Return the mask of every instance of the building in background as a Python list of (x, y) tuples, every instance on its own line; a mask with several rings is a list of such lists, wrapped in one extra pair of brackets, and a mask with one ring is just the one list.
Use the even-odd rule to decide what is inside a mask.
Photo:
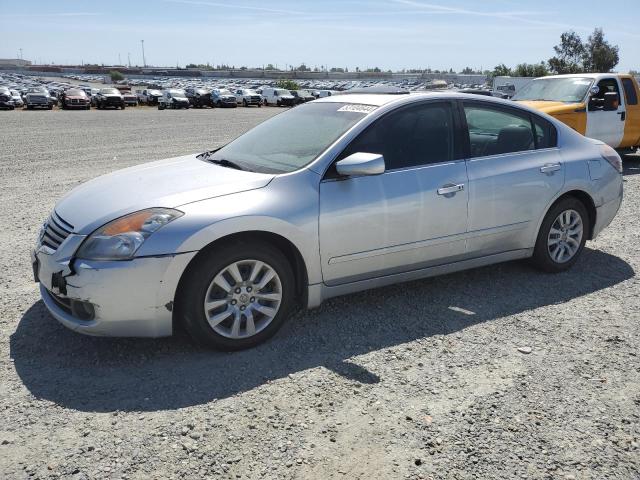
[(32, 62), (28, 60), (18, 59), (0, 59), (0, 66), (17, 67), (23, 67), (32, 65)]

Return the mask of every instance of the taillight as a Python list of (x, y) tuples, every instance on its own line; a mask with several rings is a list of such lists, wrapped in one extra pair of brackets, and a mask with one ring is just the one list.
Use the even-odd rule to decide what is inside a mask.
[(600, 150), (601, 156), (614, 168), (620, 173), (622, 173), (623, 169), (621, 157), (618, 154), (613, 148), (608, 145), (601, 145)]

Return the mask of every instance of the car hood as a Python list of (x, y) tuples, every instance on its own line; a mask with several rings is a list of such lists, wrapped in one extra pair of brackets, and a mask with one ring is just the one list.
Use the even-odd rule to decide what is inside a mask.
[(569, 103), (550, 101), (516, 101), (516, 102), (537, 110), (550, 115), (556, 115), (570, 113), (574, 113), (578, 110), (583, 110), (586, 106), (582, 103)]
[(195, 154), (148, 163), (116, 171), (89, 181), (75, 188), (59, 201), (55, 208), (57, 214), (67, 222), (74, 226), (74, 232), (81, 234), (89, 234), (97, 228), (116, 218), (142, 209), (154, 207), (175, 208), (185, 204), (216, 197), (264, 187), (273, 179), (273, 175), (243, 171), (219, 166), (197, 159)]

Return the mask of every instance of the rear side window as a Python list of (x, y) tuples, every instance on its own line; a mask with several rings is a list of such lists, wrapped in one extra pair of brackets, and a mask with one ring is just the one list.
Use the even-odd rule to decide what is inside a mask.
[(626, 103), (629, 105), (637, 105), (638, 103), (637, 93), (634, 84), (632, 80), (628, 78), (622, 78), (622, 82), (625, 93)]
[(339, 157), (344, 158), (354, 153), (361, 152), (383, 154), (387, 170), (412, 167), (448, 161), (453, 160), (453, 116), (450, 104), (444, 103), (430, 103), (412, 107), (404, 108), (389, 114), (377, 121), (352, 142)]
[(534, 116), (531, 119), (535, 130), (535, 138), (536, 148), (540, 149), (543, 148), (551, 148), (557, 146), (557, 130), (551, 123), (544, 119)]
[[(535, 149), (535, 143), (531, 120), (529, 115), (509, 110), (502, 109), (487, 105), (464, 104), (464, 111), (468, 127), (470, 150), (470, 157), (478, 157), (511, 153), (531, 150)], [(544, 130), (540, 133), (544, 136)]]

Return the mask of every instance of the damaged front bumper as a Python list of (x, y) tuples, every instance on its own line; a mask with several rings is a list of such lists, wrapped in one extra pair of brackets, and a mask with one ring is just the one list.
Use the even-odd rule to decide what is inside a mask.
[(168, 336), (172, 334), (172, 311), (174, 297), (180, 277), (196, 252), (149, 257), (136, 258), (125, 261), (90, 261), (73, 258), (73, 254), (85, 237), (71, 234), (55, 252), (43, 246), (32, 252), (35, 280), (40, 282), (42, 300), (52, 315), (65, 326), (80, 333), (99, 336), (121, 336), (154, 337)]

